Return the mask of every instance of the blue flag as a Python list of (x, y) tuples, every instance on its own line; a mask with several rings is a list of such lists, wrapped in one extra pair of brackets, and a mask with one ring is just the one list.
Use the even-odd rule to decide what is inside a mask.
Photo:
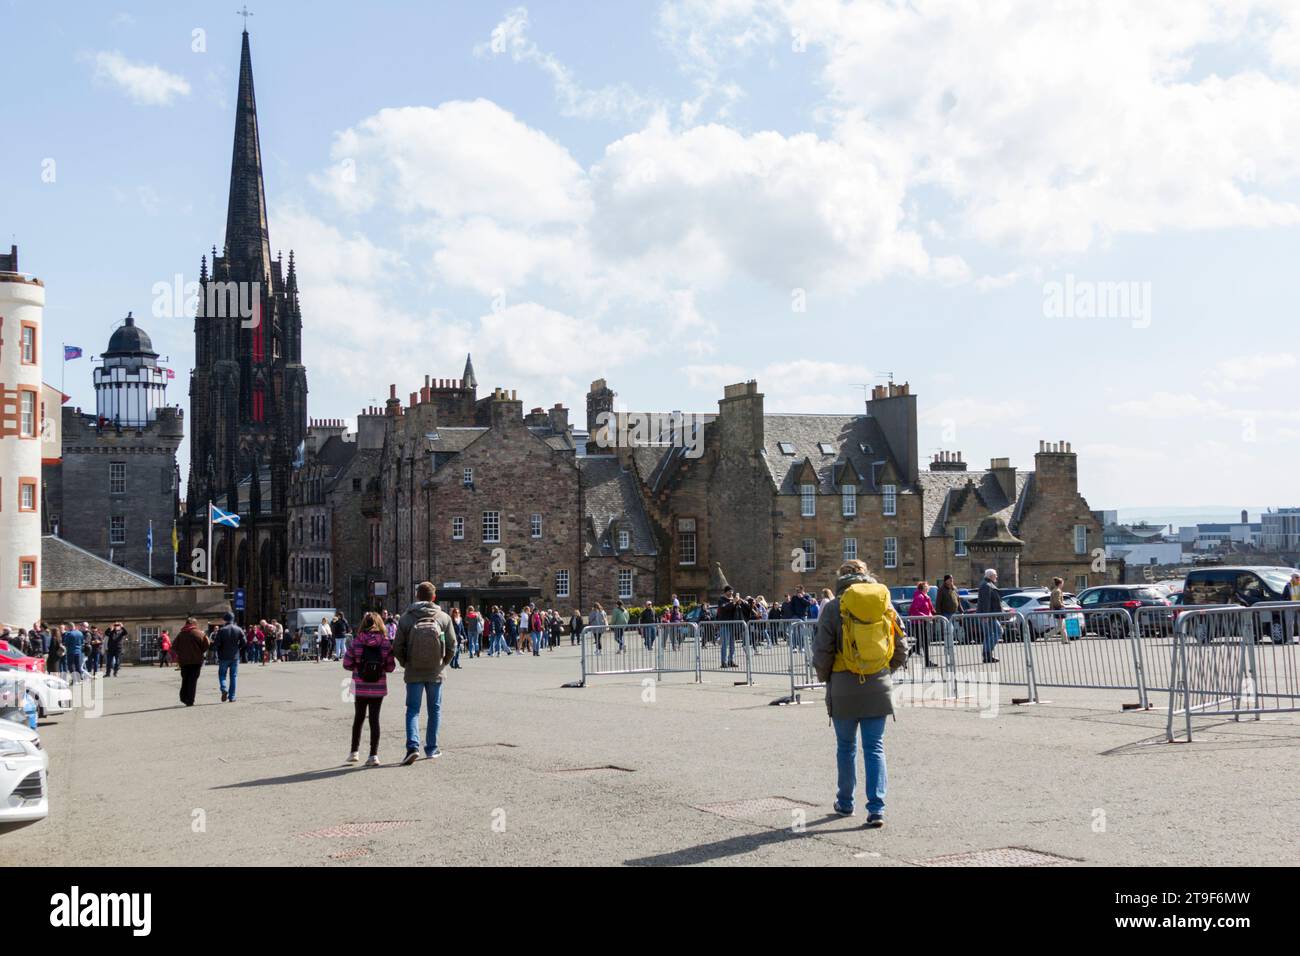
[(211, 507), (210, 519), (213, 524), (226, 526), (236, 528), (240, 526), (240, 519), (238, 515), (226, 512), (212, 504)]
[(64, 361), (80, 358), (82, 355), (82, 350), (80, 347), (64, 345)]
[(147, 543), (147, 551), (152, 554), (153, 548), (153, 537), (152, 524), (150, 523), (147, 532), (146, 545)]

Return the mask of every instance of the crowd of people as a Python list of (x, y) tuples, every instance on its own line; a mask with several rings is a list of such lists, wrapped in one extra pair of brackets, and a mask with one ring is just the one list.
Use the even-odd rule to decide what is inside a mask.
[(72, 683), (94, 677), (102, 671), (105, 678), (119, 674), (128, 634), (121, 621), (115, 622), (105, 627), (91, 626), (89, 622), (54, 624), (38, 621), (29, 628), (20, 628), (15, 631), (8, 627), (0, 628), (0, 640), (26, 656), (45, 659), (47, 673), (59, 675)]

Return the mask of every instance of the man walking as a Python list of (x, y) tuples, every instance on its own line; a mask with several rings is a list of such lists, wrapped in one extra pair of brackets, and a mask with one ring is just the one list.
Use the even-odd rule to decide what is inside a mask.
[(83, 654), (85, 639), (84, 633), (74, 624), (69, 623), (66, 628), (63, 637), (63, 644), (66, 654), (66, 662), (70, 675), (71, 683), (79, 680), (83, 672)]
[(403, 665), (406, 688), (406, 722), (407, 752), (401, 764), (410, 765), (418, 759), (420, 748), (418, 724), (422, 701), (427, 699), (429, 710), (424, 751), (426, 758), (441, 757), (437, 744), (440, 719), (443, 671), (450, 662), (455, 651), (455, 640), (451, 618), (435, 603), (436, 591), (432, 583), (425, 581), (416, 586), (416, 600), (404, 613), (398, 625), (394, 651), (395, 657)]
[(720, 668), (735, 668), (735, 636), (740, 627), (738, 622), (740, 615), (733, 588), (729, 584), (724, 589), (717, 607), (718, 634), (720, 651)]
[[(981, 614), (1001, 614), (1002, 608), (1000, 593), (997, 587), (998, 575), (996, 569), (987, 569), (984, 573), (983, 580), (979, 590), (977, 612)], [(1002, 624), (996, 619), (988, 617), (985, 621), (985, 635), (983, 643), (983, 663), (997, 663), (998, 659), (992, 656), (992, 651), (1002, 637)]]
[(197, 686), (201, 670), (210, 642), (208, 637), (198, 626), (195, 618), (189, 617), (173, 643), (173, 651), (181, 672), (181, 682), (179, 698), (185, 707), (194, 706)]
[[(232, 612), (226, 612), (223, 616), (223, 626), (217, 630), (213, 642), (216, 649), (218, 661), (219, 684), (222, 702), (234, 702), (236, 698), (236, 687), (238, 667), (247, 642), (243, 629), (234, 623), (234, 618)], [(227, 674), (229, 678), (229, 686), (227, 690)]]
[(105, 666), (105, 677), (112, 676), (118, 676), (125, 641), (128, 634), (120, 620), (113, 624), (105, 634), (105, 647), (106, 651)]

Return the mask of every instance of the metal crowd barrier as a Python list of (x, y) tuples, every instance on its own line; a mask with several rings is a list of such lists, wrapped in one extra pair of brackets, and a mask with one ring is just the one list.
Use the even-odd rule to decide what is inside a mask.
[(940, 616), (918, 616), (900, 617), (909, 642), (909, 654), (905, 666), (891, 674), (894, 685), (928, 685), (941, 680), (945, 698), (951, 699), (957, 696), (957, 678), (953, 623), (948, 617)]
[(1025, 639), (1029, 629), (1024, 617), (1013, 611), (957, 614), (952, 617), (954, 666), (959, 679), (962, 672), (968, 670), (983, 672), (992, 663), (998, 664), (997, 677), (1000, 684), (1025, 685), (1027, 696), (1023, 698), (1013, 698), (1013, 703), (1035, 703), (1039, 700), (1033, 667), (1032, 642)]
[(749, 659), (747, 672), (752, 681), (753, 675), (787, 677), (790, 673), (790, 644), (803, 639), (803, 620), (756, 620), (745, 623), (748, 635), (747, 648)]
[(752, 683), (751, 660), (749, 645), (749, 634), (746, 622), (742, 620), (714, 620), (699, 623), (699, 629), (701, 649), (700, 654), (700, 672), (732, 674), (738, 676), (742, 671), (745, 676), (743, 683)]
[(790, 695), (776, 703), (799, 703), (801, 699), (801, 691), (825, 687), (824, 683), (818, 680), (813, 663), (813, 641), (816, 631), (816, 621), (785, 621), (789, 655)]
[(1181, 717), (1187, 742), (1191, 742), (1193, 716), (1230, 716), (1237, 722), (1244, 716), (1300, 712), (1300, 608), (1294, 601), (1243, 607), (1192, 608), (1180, 613), (1176, 621), (1167, 723), (1167, 741), (1176, 741), (1175, 720)]
[(1150, 706), (1140, 647), (1136, 637), (1140, 627), (1147, 627), (1147, 622), (1137, 623), (1128, 610), (1123, 608), (1104, 608), (1088, 611), (1073, 607), (1062, 610), (1033, 610), (1024, 615), (1031, 640), (1030, 654), (1036, 687), (1075, 688), (1136, 691), (1138, 698), (1137, 704), (1124, 705), (1124, 709), (1146, 709)]

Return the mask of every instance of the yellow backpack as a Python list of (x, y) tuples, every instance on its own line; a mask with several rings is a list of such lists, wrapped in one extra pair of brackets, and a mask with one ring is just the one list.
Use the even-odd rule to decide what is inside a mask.
[(887, 668), (894, 653), (896, 633), (902, 634), (887, 586), (877, 583), (858, 583), (849, 586), (839, 598), (842, 635), (833, 666), (834, 671), (849, 671), (858, 675), (862, 680)]

